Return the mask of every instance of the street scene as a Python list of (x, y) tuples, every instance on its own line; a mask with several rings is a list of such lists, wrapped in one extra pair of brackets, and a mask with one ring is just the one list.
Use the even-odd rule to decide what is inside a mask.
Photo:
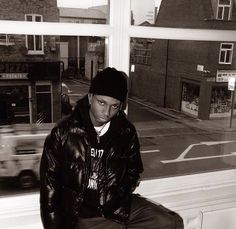
[[(142, 176), (142, 180), (174, 176), (208, 172), (226, 169), (234, 168), (236, 163), (236, 135), (235, 131), (236, 127), (229, 128), (229, 120), (224, 120), (223, 123), (219, 121), (201, 121), (179, 113), (166, 109), (159, 109), (151, 104), (131, 96), (128, 100), (128, 109), (126, 109), (129, 120), (133, 122), (138, 132), (141, 148), (142, 157), (144, 165), (144, 172)], [(69, 96), (71, 105), (74, 106), (79, 98), (81, 98), (88, 92), (89, 82), (81, 80), (66, 80), (62, 83), (67, 86), (65, 92)], [(39, 188), (28, 188), (18, 189), (14, 183), (4, 181), (0, 182), (0, 195), (9, 195), (18, 193), (37, 192)], [(45, 134), (49, 131), (52, 126), (40, 131), (40, 133)]]

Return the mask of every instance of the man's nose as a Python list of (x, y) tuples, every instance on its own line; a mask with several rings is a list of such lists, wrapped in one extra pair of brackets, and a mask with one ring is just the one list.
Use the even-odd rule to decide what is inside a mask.
[(111, 110), (109, 106), (107, 106), (104, 111), (104, 115), (105, 113), (106, 117), (109, 117), (110, 116), (110, 112)]

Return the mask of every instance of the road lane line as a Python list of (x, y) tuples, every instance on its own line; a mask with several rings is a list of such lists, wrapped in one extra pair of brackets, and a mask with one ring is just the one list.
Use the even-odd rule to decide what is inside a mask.
[(164, 164), (171, 163), (175, 163), (187, 161), (192, 161), (197, 160), (208, 159), (217, 158), (224, 157), (235, 156), (236, 154), (236, 152), (230, 152), (232, 153), (222, 155), (208, 156), (201, 157), (187, 158), (180, 159), (180, 158), (175, 159), (171, 160), (164, 160), (160, 162), (162, 163), (166, 163)]
[(185, 157), (188, 153), (193, 147), (202, 145), (211, 146), (215, 145), (231, 143), (236, 142), (235, 140), (227, 140), (223, 141), (205, 141), (189, 145), (176, 159), (168, 160), (164, 160), (160, 162), (165, 163), (171, 163), (187, 161), (197, 160), (206, 159), (217, 158), (221, 157), (225, 157), (229, 156), (236, 155), (236, 152), (232, 152), (228, 154), (221, 155), (209, 156), (198, 157), (190, 158), (185, 158)]
[(145, 150), (140, 152), (143, 154), (147, 153), (160, 152), (160, 150), (156, 149), (154, 150)]

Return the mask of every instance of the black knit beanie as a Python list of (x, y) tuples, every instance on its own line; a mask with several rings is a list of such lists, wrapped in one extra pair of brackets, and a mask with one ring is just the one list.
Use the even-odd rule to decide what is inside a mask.
[(127, 94), (127, 77), (125, 73), (117, 70), (114, 68), (109, 67), (98, 73), (97, 74), (92, 81), (90, 86), (89, 93), (93, 94), (102, 95), (108, 96), (117, 99), (122, 102), (125, 102)]

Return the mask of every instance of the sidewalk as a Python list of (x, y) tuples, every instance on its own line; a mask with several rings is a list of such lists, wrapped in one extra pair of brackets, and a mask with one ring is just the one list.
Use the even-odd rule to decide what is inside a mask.
[(141, 99), (136, 97), (135, 97), (128, 98), (133, 101), (149, 108), (165, 116), (168, 116), (168, 119), (180, 124), (191, 127), (195, 127), (206, 131), (225, 132), (232, 132), (236, 131), (236, 119), (235, 117), (233, 118), (231, 128), (230, 127), (230, 119), (229, 117), (225, 118), (217, 118), (209, 120), (201, 120), (197, 118), (192, 117), (173, 109), (160, 107), (154, 104)]

